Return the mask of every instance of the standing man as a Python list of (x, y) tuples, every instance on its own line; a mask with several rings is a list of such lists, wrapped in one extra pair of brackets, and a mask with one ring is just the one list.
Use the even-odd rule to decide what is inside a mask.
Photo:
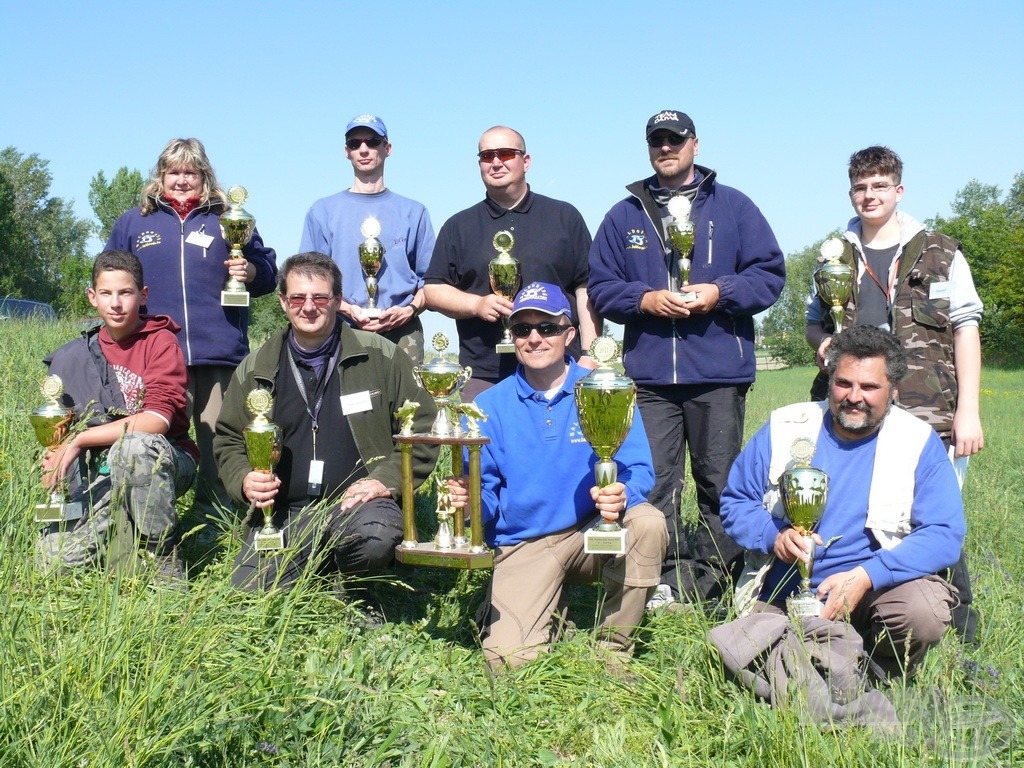
[[(359, 329), (380, 334), (397, 344), (416, 364), (423, 360), (423, 328), (418, 316), (424, 310), (423, 280), (434, 246), (434, 234), (428, 212), (422, 204), (394, 193), (384, 185), (384, 166), (393, 149), (383, 122), (379, 117), (365, 114), (353, 118), (345, 128), (345, 155), (353, 166), (354, 180), (350, 188), (315, 202), (306, 215), (300, 246), (302, 252), (314, 251), (330, 255), (341, 269), (346, 292), (340, 311), (350, 325)], [(379, 238), (385, 249), (383, 264), (378, 275), (378, 305), (383, 311), (379, 317), (367, 317), (364, 311), (368, 298), (357, 249), (367, 236), (361, 233), (362, 224), (371, 217), (379, 222)]]
[[(979, 327), (983, 307), (958, 241), (932, 231), (896, 208), (903, 195), (901, 158), (888, 147), (875, 146), (853, 153), (849, 161), (850, 199), (857, 216), (851, 219), (844, 234), (842, 261), (852, 267), (856, 276), (845, 313), (843, 326), (870, 325), (888, 329), (901, 341), (910, 359), (909, 374), (900, 386), (900, 405), (933, 427), (947, 447), (962, 487), (969, 457), (984, 448), (984, 441), (979, 409), (981, 354)], [(823, 399), (828, 385), (824, 362), (835, 328), (827, 306), (816, 296), (812, 296), (806, 314), (806, 337), (822, 369), (812, 386), (811, 399)], [(968, 642), (974, 638), (978, 618), (971, 607), (972, 593), (965, 557), (961, 557), (951, 579), (959, 591), (960, 603), (954, 611), (953, 625)]]
[(577, 359), (598, 334), (601, 322), (587, 295), (588, 255), (592, 240), (581, 214), (569, 204), (534, 193), (525, 180), (531, 161), (522, 135), (508, 127), (496, 126), (483, 133), (478, 146), (479, 169), (487, 194), (483, 201), (452, 216), (441, 228), (426, 279), (427, 307), (456, 319), (460, 348), (459, 363), (473, 368), (473, 378), (461, 392), (466, 401), (515, 372), (516, 355), (496, 353), (495, 347), (502, 335), (501, 318), (511, 315), (512, 302), (491, 292), (487, 267), (490, 260), (497, 255), (493, 242), (495, 234), (506, 229), (515, 238), (511, 254), (521, 264), (522, 286), (538, 280), (556, 285), (569, 294), (571, 323), (581, 337), (568, 350)]
[[(654, 176), (626, 186), (631, 195), (614, 206), (604, 219), (591, 250), (589, 292), (599, 314), (624, 326), (624, 361), (626, 372), (638, 384), (638, 399), (655, 462), (656, 482), (650, 500), (668, 519), (669, 543), (660, 586), (649, 607), (656, 608), (679, 599), (712, 600), (730, 591), (741, 551), (723, 532), (719, 515), (720, 495), (730, 467), (742, 444), (746, 392), (755, 378), (754, 317), (777, 301), (785, 281), (784, 257), (766, 220), (751, 200), (737, 190), (717, 183), (715, 170), (693, 164), (699, 147), (693, 121), (681, 111), (663, 110), (649, 119), (645, 132)], [(691, 203), (690, 219), (696, 227), (689, 285), (680, 286), (666, 230), (669, 199), (684, 195)], [(696, 490), (699, 521), (690, 532), (681, 525), (680, 503), (687, 446)], [(675, 288), (694, 294), (690, 299)]]

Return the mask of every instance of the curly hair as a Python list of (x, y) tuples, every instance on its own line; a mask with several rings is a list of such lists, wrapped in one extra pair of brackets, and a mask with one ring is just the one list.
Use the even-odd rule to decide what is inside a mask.
[(860, 360), (878, 357), (884, 358), (887, 378), (892, 386), (898, 385), (908, 373), (908, 363), (906, 354), (898, 339), (891, 333), (875, 326), (863, 325), (847, 329), (833, 336), (825, 355), (825, 364), (831, 385), (840, 359), (845, 356)]
[(171, 140), (162, 151), (152, 172), (150, 180), (142, 189), (140, 206), (142, 215), (147, 215), (157, 209), (156, 201), (164, 194), (163, 175), (170, 170), (184, 167), (191, 168), (202, 175), (203, 185), (200, 197), (202, 204), (218, 208), (227, 207), (227, 196), (219, 185), (213, 168), (207, 156), (205, 148), (201, 141), (195, 138), (177, 138)]

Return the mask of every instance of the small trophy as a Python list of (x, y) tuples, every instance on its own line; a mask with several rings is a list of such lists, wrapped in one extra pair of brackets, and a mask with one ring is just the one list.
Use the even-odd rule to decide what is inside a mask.
[(468, 381), (472, 375), (472, 367), (463, 367), (444, 358), (444, 353), (448, 345), (448, 338), (443, 333), (436, 333), (432, 338), (432, 345), (436, 353), (430, 362), (415, 366), (414, 371), (415, 378), (422, 388), (433, 397), (437, 406), (437, 413), (430, 432), (430, 436), (447, 438), (462, 436), (462, 430), (452, 411), (452, 398)]
[[(241, 248), (251, 239), (255, 227), (255, 218), (241, 207), (247, 199), (247, 190), (241, 186), (234, 186), (227, 193), (230, 204), (227, 210), (219, 218), (222, 236), (229, 246), (230, 250), (229, 259), (245, 258)], [(248, 307), (250, 302), (250, 296), (244, 284), (230, 275), (221, 294), (221, 306)]]
[[(616, 372), (610, 363), (619, 358), (619, 345), (614, 339), (605, 336), (595, 339), (588, 354), (598, 363), (598, 368), (587, 376), (578, 380), (575, 387), (575, 397), (581, 430), (599, 459), (594, 468), (597, 487), (604, 487), (617, 481), (617, 465), (613, 458), (632, 426), (637, 390), (633, 380)], [(627, 531), (616, 522), (611, 523), (602, 521), (584, 534), (584, 552), (591, 553), (620, 555), (625, 553)]]
[(380, 222), (372, 216), (365, 219), (360, 226), (360, 233), (365, 239), (358, 247), (359, 262), (364, 276), (364, 280), (368, 298), (367, 305), (363, 310), (364, 317), (372, 318), (380, 317), (382, 310), (377, 307), (378, 284), (377, 276), (383, 264), (385, 248), (378, 238), (381, 232)]
[(829, 306), (835, 332), (842, 331), (845, 314), (845, 304), (849, 300), (852, 289), (853, 269), (840, 260), (844, 250), (843, 242), (837, 238), (830, 238), (824, 242), (820, 248), (819, 266), (814, 270), (813, 277), (819, 298)]
[[(253, 470), (273, 473), (281, 455), (283, 434), (280, 426), (265, 416), (273, 407), (273, 398), (267, 389), (258, 388), (249, 392), (246, 398), (246, 408), (254, 417), (253, 421), (243, 429), (243, 438), (248, 459)], [(274, 505), (263, 508), (264, 526), (255, 534), (254, 549), (259, 552), (283, 550), (284, 546), (284, 533), (273, 524)]]
[(451, 504), (451, 500), (446, 477), (437, 477), (437, 500), (436, 515), (438, 522), (438, 529), (434, 539), (434, 545), (435, 549), (443, 551), (453, 550), (456, 545), (455, 537), (453, 531), (453, 523), (455, 511)]
[[(521, 287), (522, 278), (520, 264), (510, 253), (515, 241), (511, 231), (503, 230), (495, 234), (492, 243), (499, 254), (488, 263), (489, 280), (492, 292), (512, 302)], [(515, 347), (511, 336), (509, 316), (502, 316), (502, 338), (495, 348), (496, 353), (515, 353)]]
[(668, 223), (667, 228), (668, 236), (676, 256), (676, 264), (678, 271), (678, 284), (676, 292), (683, 301), (694, 301), (697, 297), (696, 292), (692, 291), (683, 292), (681, 288), (689, 283), (691, 266), (691, 259), (695, 238), (695, 226), (689, 218), (691, 207), (690, 201), (685, 196), (675, 196), (669, 200), (667, 207), (671, 218)]
[(827, 500), (829, 478), (824, 471), (810, 466), (810, 461), (814, 454), (815, 446), (811, 440), (800, 438), (793, 443), (790, 451), (796, 465), (783, 473), (780, 479), (780, 489), (784, 511), (788, 520), (802, 537), (809, 554), (807, 562), (798, 558), (797, 563), (801, 579), (799, 592), (788, 599), (787, 604), (790, 615), (797, 617), (815, 617), (820, 615), (823, 605), (810, 588), (810, 582), (815, 546), (812, 533), (824, 510)]
[[(57, 448), (62, 440), (73, 417), (73, 411), (60, 403), (64, 389), (62, 380), (57, 375), (51, 375), (44, 378), (40, 388), (42, 394), (48, 401), (32, 410), (29, 418), (39, 444), (50, 450)], [(41, 523), (61, 522), (65, 519), (66, 505), (65, 478), (58, 478), (47, 502), (35, 506), (34, 521)]]

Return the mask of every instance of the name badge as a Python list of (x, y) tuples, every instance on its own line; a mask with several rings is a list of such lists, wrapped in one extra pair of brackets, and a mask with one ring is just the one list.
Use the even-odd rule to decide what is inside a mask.
[(322, 492), (322, 487), (324, 467), (324, 462), (320, 460), (311, 460), (309, 470), (307, 485), (307, 495), (315, 498), (320, 496)]
[(193, 245), (196, 245), (204, 249), (208, 249), (212, 243), (214, 239), (212, 236), (197, 231), (193, 231), (186, 237), (186, 243)]
[(343, 415), (349, 415), (373, 410), (369, 391), (364, 391), (340, 396), (340, 403)]
[(939, 282), (930, 283), (929, 294), (929, 298), (932, 299), (949, 298), (952, 293), (952, 286), (950, 281), (943, 281)]

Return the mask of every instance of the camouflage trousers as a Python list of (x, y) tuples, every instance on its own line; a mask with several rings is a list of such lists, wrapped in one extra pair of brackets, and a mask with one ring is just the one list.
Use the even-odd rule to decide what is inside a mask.
[(414, 365), (422, 364), (424, 357), (424, 333), (421, 320), (417, 317), (404, 325), (389, 332), (381, 334), (385, 338), (393, 342), (409, 356)]
[(79, 483), (72, 482), (70, 505), (80, 504), (83, 514), (77, 521), (52, 524), (42, 534), (36, 546), (37, 563), (44, 569), (85, 566), (98, 563), (107, 552), (114, 535), (142, 545), (155, 555), (169, 555), (177, 543), (178, 516), (174, 501), (190, 488), (196, 476), (196, 463), (191, 456), (171, 444), (165, 436), (146, 433), (131, 433), (123, 436), (111, 446), (107, 458), (109, 473), (90, 472), (79, 466)]

